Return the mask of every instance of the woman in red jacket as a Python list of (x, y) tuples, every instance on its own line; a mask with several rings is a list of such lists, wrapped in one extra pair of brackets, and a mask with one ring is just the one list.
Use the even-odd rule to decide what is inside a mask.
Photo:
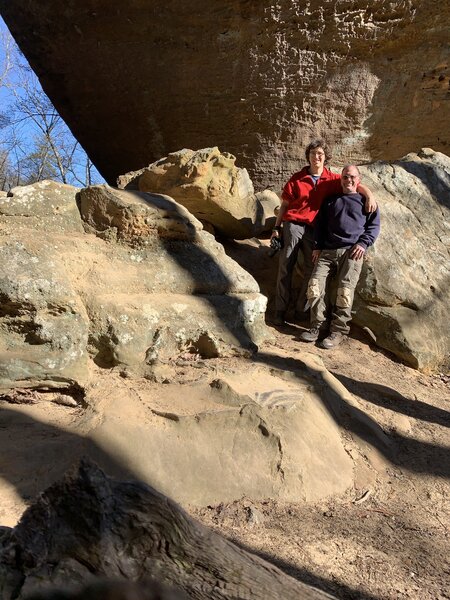
[[(294, 269), (297, 261), (300, 248), (302, 249), (304, 264), (302, 285), (295, 306), (295, 318), (301, 320), (305, 318), (306, 296), (307, 285), (313, 268), (312, 260), (313, 240), (313, 223), (323, 201), (328, 196), (341, 192), (340, 175), (332, 173), (325, 165), (331, 157), (326, 143), (321, 139), (312, 141), (307, 147), (305, 154), (308, 165), (292, 176), (285, 186), (282, 193), (282, 202), (273, 232), (271, 237), (283, 237), (283, 247), (280, 253), (275, 305), (275, 313), (274, 324), (280, 325), (285, 322), (286, 313), (291, 300), (292, 292), (291, 286)], [(360, 184), (357, 191), (366, 197), (366, 211), (373, 212), (377, 207), (370, 191), (366, 186)]]

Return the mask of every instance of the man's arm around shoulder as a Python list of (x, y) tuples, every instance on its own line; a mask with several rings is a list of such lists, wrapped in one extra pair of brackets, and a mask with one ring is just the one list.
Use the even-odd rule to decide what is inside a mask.
[(356, 191), (365, 197), (365, 208), (366, 212), (370, 213), (374, 213), (377, 209), (377, 204), (370, 189), (366, 185), (359, 183)]

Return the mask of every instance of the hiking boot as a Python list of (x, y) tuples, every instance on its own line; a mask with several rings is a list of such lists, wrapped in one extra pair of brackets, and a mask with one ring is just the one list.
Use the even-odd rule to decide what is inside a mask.
[(342, 341), (345, 335), (340, 332), (333, 332), (321, 342), (321, 347), (325, 348), (326, 349), (330, 349), (335, 347), (339, 345)]
[(302, 332), (299, 337), (300, 340), (306, 342), (313, 342), (317, 341), (319, 337), (320, 331), (318, 328), (313, 327), (310, 330)]
[(276, 311), (274, 316), (272, 320), (272, 323), (275, 325), (284, 325), (285, 323), (285, 312), (283, 311)]

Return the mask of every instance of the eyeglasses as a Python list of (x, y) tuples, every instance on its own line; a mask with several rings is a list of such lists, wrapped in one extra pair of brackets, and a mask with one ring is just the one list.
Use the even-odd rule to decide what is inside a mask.
[(360, 175), (352, 175), (344, 174), (340, 177), (342, 177), (342, 179), (346, 180), (348, 179), (355, 180), (360, 177), (358, 176)]

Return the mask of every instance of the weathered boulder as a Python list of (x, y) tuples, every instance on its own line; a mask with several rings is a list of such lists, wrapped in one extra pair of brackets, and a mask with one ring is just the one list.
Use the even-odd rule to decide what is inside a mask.
[(172, 153), (140, 171), (128, 173), (118, 179), (118, 188), (137, 189), (141, 191), (167, 194), (184, 206), (201, 221), (212, 225), (217, 232), (229, 238), (241, 239), (255, 237), (271, 229), (275, 223), (274, 209), (281, 203), (276, 193), (267, 190), (255, 195), (252, 183), (246, 170), (235, 166), (235, 157), (227, 153), (222, 153), (215, 147), (194, 151), (186, 149)]
[(13, 195), (0, 201), (0, 242), (3, 248), (1, 258), (0, 296), (2, 300), (0, 347), (2, 352), (1, 385), (83, 385), (86, 381), (88, 352), (100, 366), (121, 366), (133, 373), (148, 374), (159, 360), (185, 352), (194, 352), (206, 357), (251, 350), (266, 336), (264, 316), (266, 302), (253, 278), (229, 258), (211, 235), (201, 230), (201, 224), (181, 206), (166, 196), (115, 190), (106, 186), (95, 186), (81, 191), (54, 183), (43, 182), (26, 188), (13, 190)]
[[(121, 364), (139, 371), (161, 359), (171, 357), (183, 351), (195, 352), (206, 358), (238, 351), (239, 346), (251, 348), (265, 336), (264, 316), (266, 301), (253, 278), (229, 258), (210, 234), (202, 231), (200, 223), (172, 199), (161, 195), (117, 190), (103, 186), (94, 186), (80, 191), (80, 207), (83, 218), (104, 237), (111, 236), (139, 244), (132, 250), (118, 247), (105, 264), (98, 265), (96, 275), (101, 274), (103, 281), (100, 288), (95, 280), (89, 280), (87, 289), (82, 283), (82, 292), (91, 321), (91, 344), (96, 350), (96, 360), (110, 366)], [(131, 260), (132, 268), (126, 266)]]
[(120, 482), (109, 478), (91, 462), (83, 460), (80, 467), (49, 488), (23, 516), (19, 524), (4, 537), (0, 553), (0, 592), (3, 600), (24, 599), (31, 593), (40, 590), (48, 592), (52, 585), (64, 586), (64, 590), (73, 589), (82, 582), (91, 582), (95, 576), (120, 578), (138, 581), (151, 577), (186, 593), (187, 597), (202, 600), (262, 600), (269, 597), (290, 600), (324, 600), (330, 596), (290, 577), (269, 563), (242, 549), (192, 519), (175, 503), (155, 490), (139, 482)]
[[(0, 429), (9, 432), (2, 439), (0, 468), (5, 485), (0, 488), (0, 514), (3, 524), (14, 524), (30, 499), (61, 477), (70, 464), (82, 456), (88, 456), (113, 475), (122, 478), (136, 477), (185, 505), (202, 506), (237, 500), (244, 496), (252, 500), (274, 499), (293, 502), (318, 501), (351, 491), (361, 479), (372, 480), (386, 464), (382, 456), (395, 461), (395, 445), (376, 423), (363, 413), (358, 402), (326, 368), (318, 357), (305, 352), (293, 359), (287, 351), (275, 350), (247, 360), (221, 359), (204, 360), (185, 354), (160, 363), (153, 379), (124, 379), (122, 369), (96, 369), (95, 377), (86, 388), (83, 403), (75, 411), (64, 407), (49, 411), (45, 393), (34, 392), (35, 404), (1, 404)], [(19, 454), (17, 449), (18, 438), (22, 441)]]
[[(143, 480), (180, 502), (202, 506), (235, 500), (244, 496), (255, 499), (276, 498), (288, 501), (313, 501), (344, 492), (353, 485), (354, 464), (344, 448), (339, 427), (327, 409), (327, 405), (337, 404), (330, 386), (318, 380), (313, 382), (307, 372), (299, 367), (293, 374), (260, 366), (248, 365), (232, 373), (200, 370), (201, 379), (190, 384), (171, 383), (168, 369), (163, 394), (156, 384), (140, 389), (140, 400), (129, 396), (125, 408), (123, 389), (111, 390), (106, 399), (102, 390), (92, 390), (86, 400), (95, 408), (89, 437), (104, 451), (121, 458), (131, 472), (138, 473)], [(281, 366), (287, 356), (274, 357)], [(94, 421), (101, 414), (101, 424)]]
[(14, 228), (31, 228), (39, 230), (61, 232), (67, 231), (83, 233), (83, 223), (76, 202), (74, 201), (78, 188), (49, 180), (45, 180), (29, 185), (12, 188), (6, 195), (0, 198), (0, 214), (4, 223), (8, 222), (7, 217), (14, 217)]
[(8, 194), (0, 199), (0, 387), (33, 385), (37, 382), (50, 387), (62, 387), (85, 383), (88, 377), (87, 360), (87, 345), (89, 325), (86, 311), (59, 257), (58, 239), (51, 235), (79, 234), (83, 232), (83, 225), (75, 200), (77, 188), (48, 181), (13, 189)]
[(449, 359), (450, 347), (450, 330), (448, 318), (450, 309), (450, 157), (429, 149), (424, 149), (418, 154), (411, 153), (395, 163), (377, 163), (361, 168), (364, 180), (373, 190), (380, 205), (382, 220), (382, 231), (373, 251), (369, 252), (365, 261), (357, 296), (355, 322), (372, 330), (380, 346), (389, 350), (412, 366), (422, 369), (432, 368)]
[(125, 6), (121, 0), (89, 0), (68, 3), (61, 9), (60, 0), (0, 0), (1, 14), (43, 84), (44, 89), (105, 178), (113, 185), (120, 174), (135, 170), (179, 148), (200, 148), (216, 146), (237, 156), (240, 165), (247, 168), (257, 190), (274, 185), (278, 188), (304, 163), (304, 148), (312, 137), (325, 136), (335, 145), (335, 163), (397, 158), (432, 143), (436, 150), (448, 151), (450, 118), (449, 85), (448, 3), (391, 0), (316, 2), (298, 0), (222, 1), (212, 8), (211, 0), (136, 1)]
[(191, 214), (170, 197), (157, 194), (144, 194), (137, 191), (131, 192), (114, 190), (106, 186), (93, 186), (80, 192), (80, 212), (84, 222), (91, 226), (95, 231), (105, 231), (115, 229), (119, 238), (128, 241), (155, 236), (165, 239), (181, 239), (194, 241), (196, 235), (202, 228), (201, 224), (194, 219)]

